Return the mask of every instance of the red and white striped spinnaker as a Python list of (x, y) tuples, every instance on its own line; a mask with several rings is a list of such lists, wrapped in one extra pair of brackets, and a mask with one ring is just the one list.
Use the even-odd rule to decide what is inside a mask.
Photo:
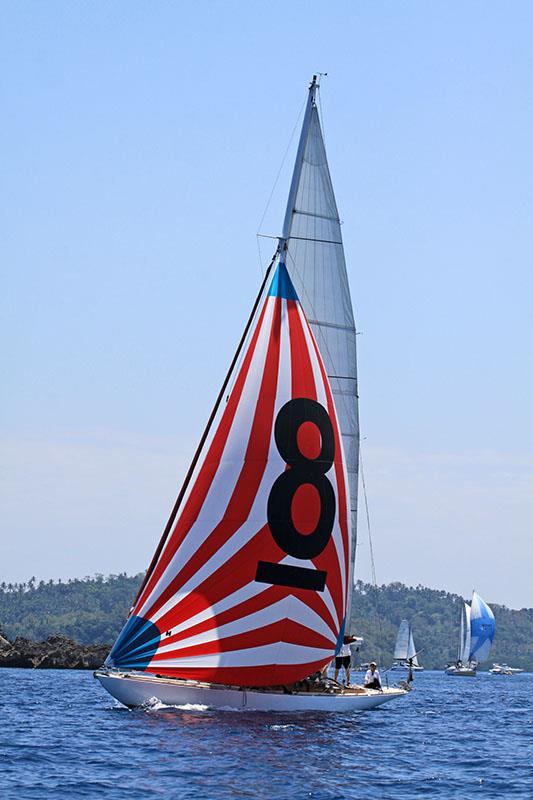
[(227, 401), (170, 532), (107, 662), (106, 666), (241, 686), (266, 686), (292, 682), (313, 673), (331, 659), (344, 628), (350, 536), (347, 479), (337, 417), (323, 361), (281, 256), (272, 280), (261, 303)]

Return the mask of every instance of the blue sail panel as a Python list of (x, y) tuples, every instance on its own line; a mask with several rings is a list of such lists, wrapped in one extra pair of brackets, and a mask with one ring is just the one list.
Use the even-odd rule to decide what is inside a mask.
[(472, 597), (470, 621), (471, 633), (470, 651), (469, 658), (478, 662), (483, 662), (488, 658), (494, 637), (496, 624), (493, 612), (478, 594), (474, 592)]
[(271, 296), (283, 298), (287, 300), (297, 301), (298, 297), (291, 280), (284, 261), (280, 258), (277, 268), (272, 280), (268, 294), (268, 296)]

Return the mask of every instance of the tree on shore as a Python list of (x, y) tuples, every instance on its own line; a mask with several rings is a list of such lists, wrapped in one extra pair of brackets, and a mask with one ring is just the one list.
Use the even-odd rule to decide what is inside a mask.
[[(62, 634), (82, 644), (112, 643), (123, 625), (142, 578), (142, 573), (132, 576), (122, 573), (105, 577), (101, 574), (65, 581), (38, 581), (33, 577), (25, 583), (0, 583), (0, 629), (9, 640), (21, 635), (40, 642), (52, 634)], [(360, 653), (361, 661), (375, 660), (385, 667), (391, 664), (395, 639), (400, 621), (405, 618), (411, 621), (417, 648), (421, 650), (420, 661), (427, 668), (440, 669), (456, 655), (462, 599), (459, 595), (421, 586), (409, 587), (397, 582), (377, 587), (360, 582), (355, 585), (350, 632), (364, 637), (365, 643)], [(533, 671), (533, 609), (513, 610), (493, 603), (489, 602), (495, 613), (497, 626), (492, 657)]]

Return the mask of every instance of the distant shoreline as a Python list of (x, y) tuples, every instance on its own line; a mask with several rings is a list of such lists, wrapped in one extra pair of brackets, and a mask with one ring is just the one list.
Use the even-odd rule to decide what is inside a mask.
[(63, 635), (51, 635), (47, 640), (39, 642), (33, 641), (24, 637), (17, 637), (12, 643), (4, 637), (0, 637), (0, 668), (57, 669), (91, 670), (96, 669), (102, 665), (112, 646), (99, 644), (91, 645), (81, 645)]
[[(0, 638), (0, 666), (47, 668), (93, 669), (101, 666), (124, 624), (143, 577), (142, 573), (132, 576), (123, 573), (109, 576), (100, 575), (66, 581), (39, 581), (32, 579), (25, 583), (0, 585), (0, 633), (6, 643), (2, 648)], [(395, 640), (401, 620), (408, 619), (412, 624), (415, 640), (421, 651), (421, 664), (426, 669), (441, 669), (456, 658), (463, 598), (455, 594), (422, 586), (406, 586), (398, 582), (379, 586), (358, 582), (354, 589), (351, 619), (348, 626), (350, 632), (365, 639), (359, 655), (362, 662), (375, 660), (384, 668), (392, 663)], [(483, 667), (494, 661), (533, 671), (533, 609), (509, 609), (498, 604), (489, 596), (488, 601), (496, 616), (496, 633), (490, 659)]]

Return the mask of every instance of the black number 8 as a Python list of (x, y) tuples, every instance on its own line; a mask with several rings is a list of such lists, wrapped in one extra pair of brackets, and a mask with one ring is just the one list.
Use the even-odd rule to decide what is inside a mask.
[[(274, 436), (278, 451), (290, 468), (282, 473), (273, 484), (267, 503), (267, 519), (273, 538), (281, 549), (288, 554), (299, 559), (313, 559), (323, 551), (330, 539), (334, 523), (336, 504), (334, 489), (325, 473), (332, 467), (335, 453), (335, 443), (332, 423), (325, 408), (319, 403), (311, 399), (297, 398), (286, 403), (280, 410), (275, 421)], [(303, 484), (311, 484), (317, 491), (320, 498), (320, 514), (314, 531), (308, 534), (301, 534), (294, 526), (291, 514), (292, 500), (297, 489)], [(317, 457), (312, 459), (303, 454), (298, 447), (297, 434), (300, 427), (305, 422), (312, 422), (318, 429), (321, 436), (321, 449)]]

